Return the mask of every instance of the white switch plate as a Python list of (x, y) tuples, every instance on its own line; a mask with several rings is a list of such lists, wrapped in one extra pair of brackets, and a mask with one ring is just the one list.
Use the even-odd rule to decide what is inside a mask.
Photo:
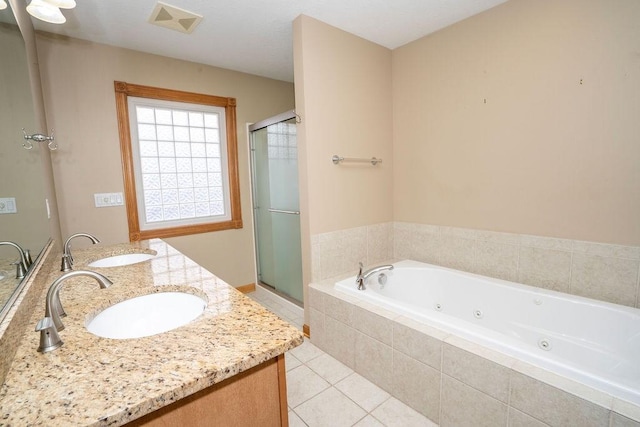
[(0, 214), (12, 214), (17, 213), (17, 208), (15, 198), (0, 198)]
[(94, 194), (95, 204), (96, 207), (104, 207), (119, 206), (123, 205), (123, 194), (120, 192), (116, 193), (98, 193)]

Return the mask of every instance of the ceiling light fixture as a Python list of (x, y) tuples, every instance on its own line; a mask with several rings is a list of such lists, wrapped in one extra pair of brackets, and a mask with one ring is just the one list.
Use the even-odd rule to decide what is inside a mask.
[(55, 7), (48, 3), (43, 0), (32, 0), (26, 9), (29, 14), (36, 18), (49, 23), (57, 24), (61, 24), (66, 22), (66, 18), (62, 14), (59, 8)]
[(45, 2), (55, 7), (63, 9), (72, 9), (76, 7), (76, 1), (74, 0), (44, 0)]
[(62, 24), (66, 22), (66, 19), (60, 9), (73, 9), (76, 5), (75, 0), (31, 0), (31, 2), (26, 8), (28, 13), (34, 17), (45, 22), (56, 24)]
[(3, 10), (7, 8), (8, 6), (6, 2), (4, 1), (6, 0), (0, 0), (0, 10)]

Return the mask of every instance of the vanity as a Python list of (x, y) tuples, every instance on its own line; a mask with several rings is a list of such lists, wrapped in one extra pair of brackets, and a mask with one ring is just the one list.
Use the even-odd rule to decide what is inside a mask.
[[(78, 276), (67, 279), (59, 295), (67, 316), (62, 319), (66, 328), (59, 333), (64, 343), (59, 349), (43, 353), (38, 353), (39, 335), (33, 328), (44, 315), (44, 291), (24, 328), (15, 357), (0, 390), (0, 424), (9, 426), (42, 425), (104, 426), (247, 425), (274, 426), (287, 425), (287, 413), (284, 353), (303, 342), (303, 333), (286, 323), (160, 239), (135, 243), (107, 246), (98, 245), (74, 252), (74, 270), (86, 269), (92, 261), (114, 255), (144, 253), (155, 255), (149, 260), (119, 267), (91, 268), (109, 278), (114, 284), (102, 290), (92, 278)], [(206, 301), (204, 312), (193, 321), (173, 330), (142, 338), (116, 339), (98, 337), (87, 330), (86, 324), (104, 309), (130, 298), (157, 292), (182, 292), (197, 295)], [(48, 256), (39, 273), (50, 283), (62, 275), (58, 256)]]

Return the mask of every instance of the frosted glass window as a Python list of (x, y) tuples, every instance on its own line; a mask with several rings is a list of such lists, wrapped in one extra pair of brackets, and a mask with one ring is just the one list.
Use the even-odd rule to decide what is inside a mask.
[(243, 228), (238, 163), (236, 98), (161, 88), (116, 81), (114, 85), (122, 164), (130, 241), (180, 236)]
[(132, 146), (137, 187), (141, 231), (145, 230), (174, 225), (192, 224), (196, 221), (210, 222), (230, 219), (229, 187), (226, 168), (226, 150), (224, 130), (219, 127), (225, 120), (225, 108), (141, 98), (129, 98), (130, 120), (137, 125), (130, 127), (138, 132), (132, 132)]

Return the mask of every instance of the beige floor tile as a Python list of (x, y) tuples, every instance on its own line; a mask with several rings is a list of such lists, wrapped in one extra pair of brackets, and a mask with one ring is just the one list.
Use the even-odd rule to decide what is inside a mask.
[(331, 384), (334, 384), (353, 373), (351, 369), (334, 358), (327, 354), (322, 354), (322, 355), (313, 359), (306, 363), (306, 365)]
[(389, 394), (357, 373), (354, 373), (349, 376), (335, 385), (335, 387), (351, 399), (368, 412), (372, 411), (390, 397)]
[(326, 389), (331, 385), (305, 365), (302, 365), (286, 373), (287, 383), (287, 393), (288, 403), (291, 408), (295, 408), (302, 403)]
[(367, 413), (350, 399), (335, 388), (331, 387), (319, 394), (303, 403), (296, 408), (296, 412), (305, 423), (311, 427), (350, 427), (367, 415)]
[(285, 352), (285, 363), (286, 371), (289, 371), (301, 365), (302, 363), (301, 361), (294, 356), (289, 352)]
[(394, 398), (390, 398), (377, 408), (371, 413), (375, 418), (388, 427), (437, 427), (437, 425), (416, 411)]
[(306, 337), (302, 345), (301, 345), (291, 350), (289, 352), (299, 360), (304, 363), (308, 362), (316, 357), (321, 356), (324, 352), (311, 343)]
[(372, 416), (371, 415), (367, 415), (367, 416), (354, 425), (354, 427), (384, 427), (386, 426)]
[(307, 425), (294, 411), (290, 410), (288, 413), (289, 423), (289, 427), (307, 427)]

